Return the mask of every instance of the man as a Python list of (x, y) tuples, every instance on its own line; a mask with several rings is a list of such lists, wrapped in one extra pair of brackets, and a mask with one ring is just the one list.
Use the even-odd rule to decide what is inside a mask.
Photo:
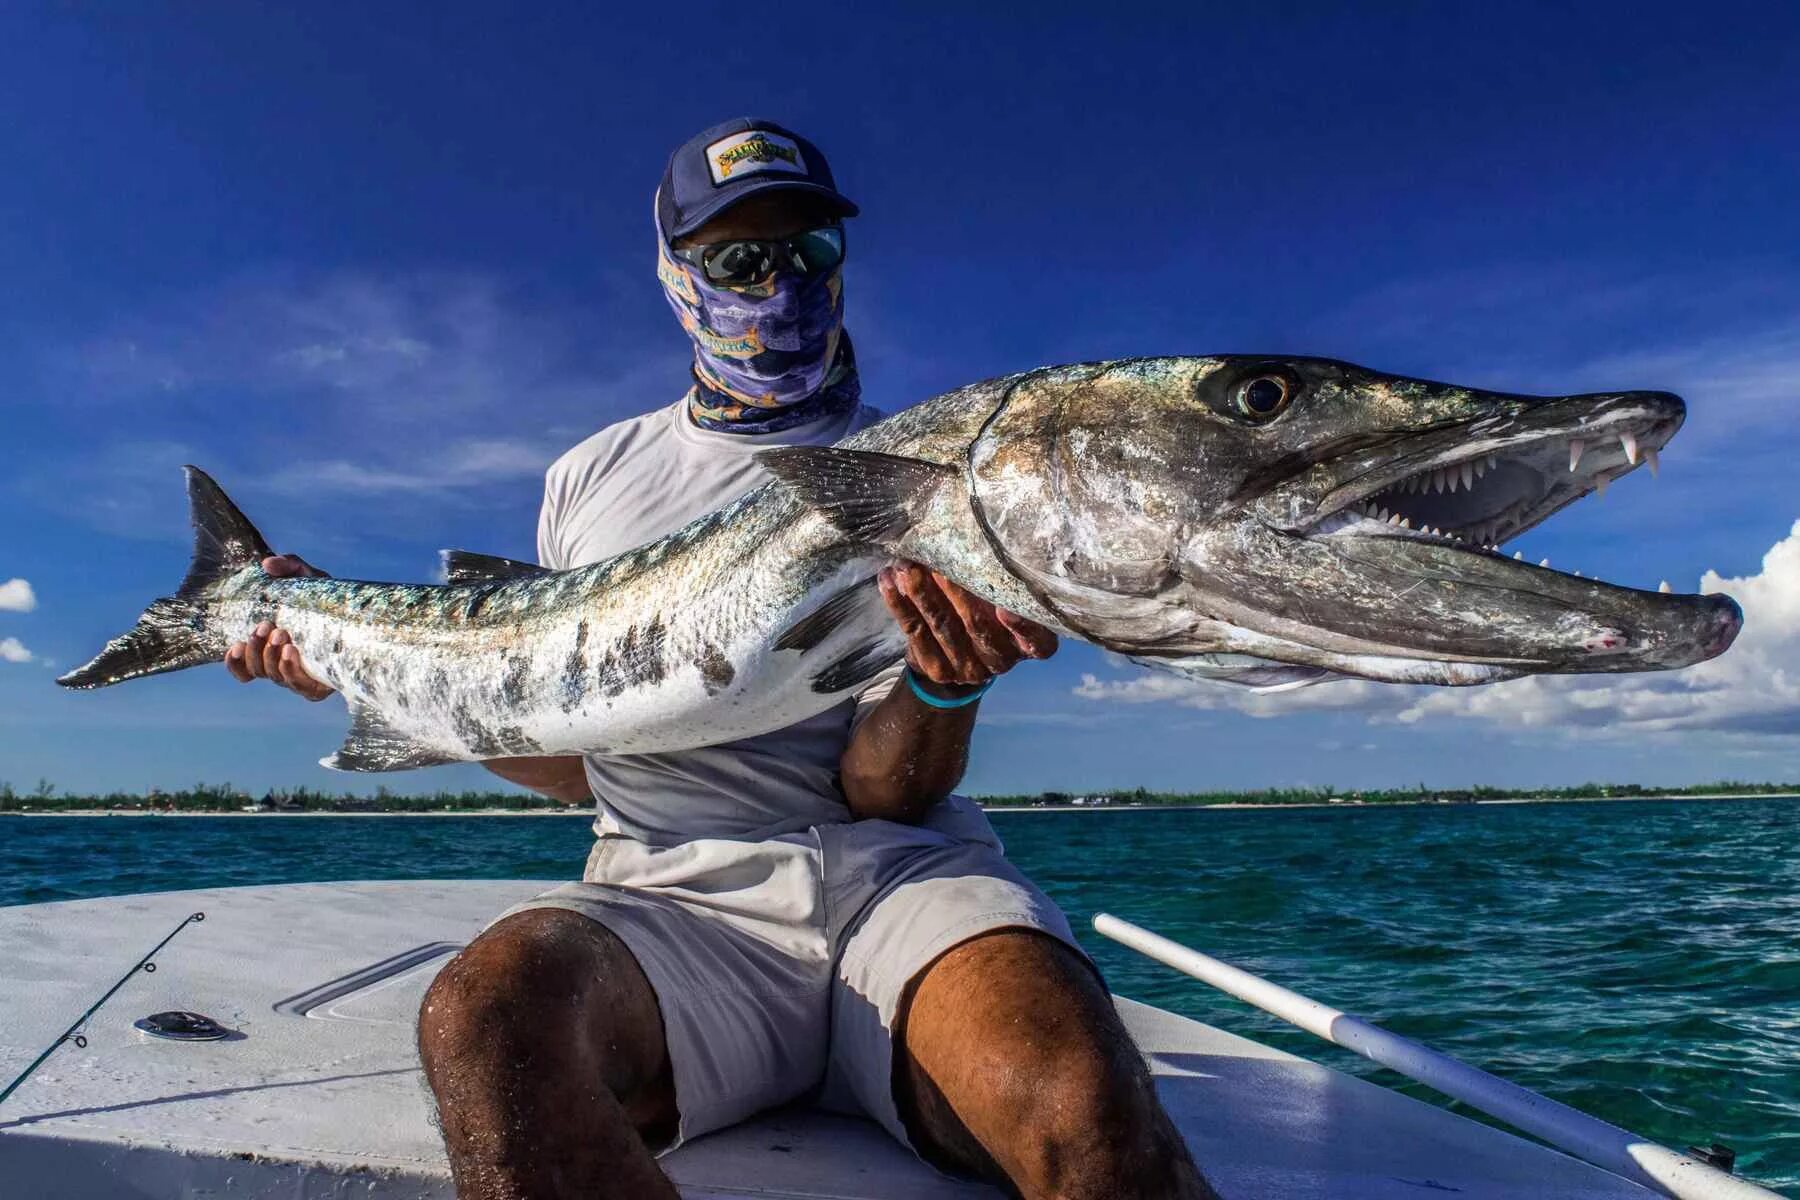
[[(674, 754), (496, 759), (486, 765), (500, 776), (569, 803), (598, 802), (597, 839), (583, 877), (502, 915), (444, 969), (426, 994), (418, 1033), (460, 1197), (674, 1198), (655, 1154), (798, 1096), (869, 1115), (931, 1163), (1006, 1182), (1028, 1199), (1212, 1196), (1156, 1100), (1146, 1069), (1061, 913), (1005, 859), (983, 814), (952, 791), (962, 776), (981, 693), (1020, 661), (1053, 653), (1055, 635), (911, 563), (882, 571), (880, 593), (907, 637), (906, 662), (830, 712), (761, 737)], [(666, 534), (765, 480), (753, 452), (774, 444), (830, 444), (870, 423), (842, 315), (843, 220), (856, 214), (815, 145), (773, 122), (741, 119), (704, 131), (673, 154), (657, 196), (658, 277), (695, 351), (691, 387), (676, 404), (601, 430), (550, 467), (539, 529), (539, 560), (558, 570), (592, 563)], [(326, 695), (283, 632), (263, 627), (225, 659), (238, 679), (271, 678), (314, 700)], [(298, 558), (267, 560), (272, 574), (310, 572)]]

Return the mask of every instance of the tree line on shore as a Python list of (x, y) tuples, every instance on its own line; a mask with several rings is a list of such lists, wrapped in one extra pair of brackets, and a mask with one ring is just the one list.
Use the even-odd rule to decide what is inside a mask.
[[(126, 813), (165, 812), (229, 812), (300, 813), (353, 812), (430, 813), (505, 810), (585, 811), (585, 806), (570, 806), (530, 793), (511, 791), (395, 794), (382, 787), (373, 795), (328, 792), (302, 787), (254, 794), (228, 784), (198, 784), (185, 789), (97, 794), (63, 793), (47, 781), (23, 792), (0, 781), (0, 813), (99, 811)], [(1171, 792), (1139, 788), (1076, 793), (1055, 791), (975, 797), (986, 807), (1003, 808), (1321, 804), (1465, 803), (1487, 800), (1574, 800), (1672, 796), (1800, 794), (1800, 783), (1720, 781), (1685, 786), (1591, 783), (1559, 788), (1431, 788), (1424, 786), (1382, 789), (1293, 788), (1241, 791)]]

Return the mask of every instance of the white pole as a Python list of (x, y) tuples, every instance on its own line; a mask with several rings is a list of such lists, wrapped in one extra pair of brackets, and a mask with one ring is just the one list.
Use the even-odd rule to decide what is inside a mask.
[(1325, 1039), (1524, 1130), (1581, 1159), (1678, 1200), (1783, 1200), (1778, 1194), (1483, 1071), (1418, 1043), (1103, 912), (1092, 921), (1097, 932)]

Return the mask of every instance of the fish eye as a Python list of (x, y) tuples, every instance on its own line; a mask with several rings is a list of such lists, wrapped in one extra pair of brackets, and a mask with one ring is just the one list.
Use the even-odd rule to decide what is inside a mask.
[(1254, 421), (1268, 420), (1283, 411), (1292, 399), (1295, 389), (1293, 382), (1282, 374), (1265, 373), (1246, 379), (1237, 386), (1234, 395), (1234, 404), (1239, 414)]

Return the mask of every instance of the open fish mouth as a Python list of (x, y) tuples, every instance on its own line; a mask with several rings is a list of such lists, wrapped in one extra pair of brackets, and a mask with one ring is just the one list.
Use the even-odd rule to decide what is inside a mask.
[[(1271, 538), (1200, 542), (1185, 560), (1189, 579), (1215, 574), (1238, 596), (1256, 596), (1234, 624), (1311, 650), (1279, 645), (1261, 656), (1303, 662), (1366, 678), (1460, 684), (1524, 673), (1582, 673), (1661, 669), (1689, 665), (1721, 653), (1737, 634), (1742, 615), (1730, 598), (1641, 590), (1527, 563), (1508, 544), (1558, 511), (1640, 468), (1652, 468), (1686, 415), (1681, 398), (1661, 391), (1536, 398), (1423, 385), (1426, 401), (1413, 406), (1426, 419), (1392, 423), (1387, 432), (1347, 430), (1314, 452), (1313, 463), (1264, 494), (1255, 518)], [(1398, 389), (1378, 384), (1370, 388), (1368, 407), (1400, 409)]]
[(1514, 416), (1482, 418), (1458, 427), (1391, 441), (1373, 455), (1366, 449), (1325, 467), (1343, 472), (1343, 481), (1322, 496), (1310, 520), (1297, 530), (1315, 536), (1397, 537), (1442, 545), (1481, 554), (1499, 555), (1507, 543), (1585, 495), (1601, 495), (1612, 481), (1643, 466), (1657, 474), (1659, 453), (1680, 427), (1685, 409), (1679, 397), (1659, 392), (1637, 392), (1545, 401)]

